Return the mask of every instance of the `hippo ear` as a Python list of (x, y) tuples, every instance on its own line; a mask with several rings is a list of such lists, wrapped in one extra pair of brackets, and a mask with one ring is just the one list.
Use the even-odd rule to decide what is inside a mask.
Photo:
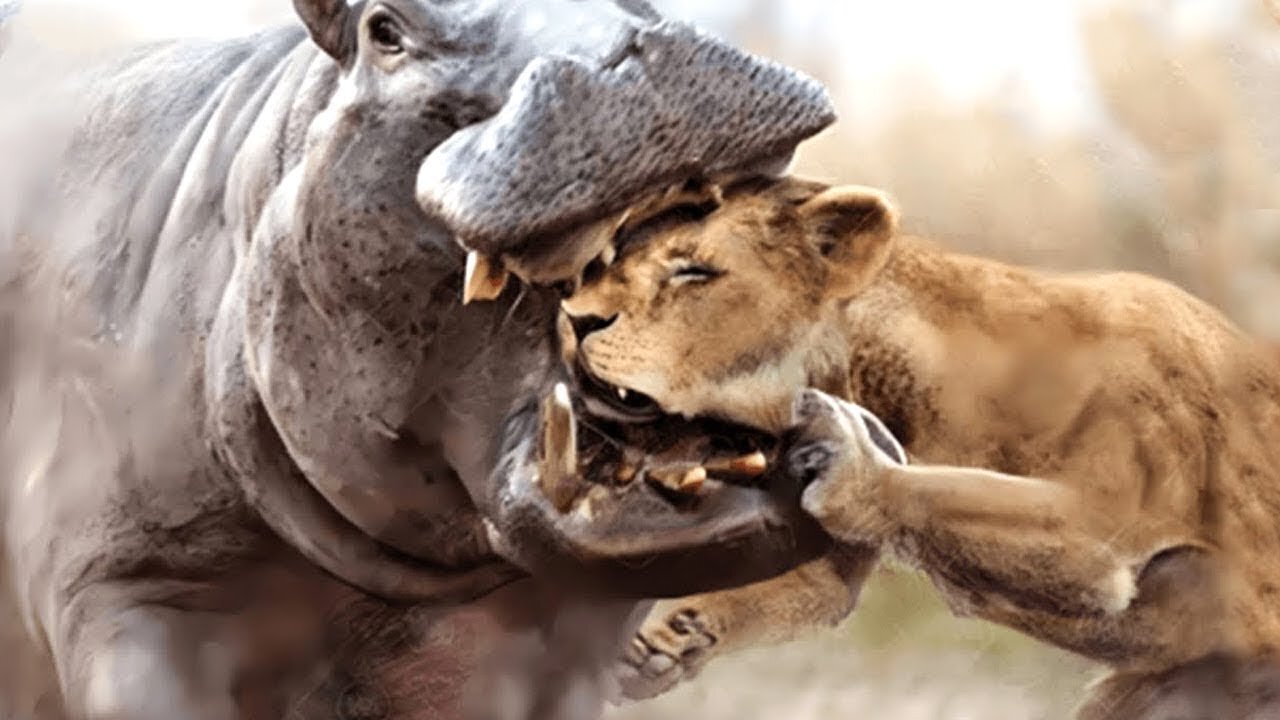
[(345, 0), (294, 0), (294, 6), (315, 44), (345, 67), (356, 50), (355, 18), (352, 9)]
[(892, 237), (897, 233), (898, 212), (886, 194), (875, 189), (858, 186), (840, 186), (825, 189), (799, 205), (798, 209), (808, 237), (827, 263), (830, 270), (828, 292), (837, 297), (846, 298), (855, 295), (878, 273), (886, 261)]

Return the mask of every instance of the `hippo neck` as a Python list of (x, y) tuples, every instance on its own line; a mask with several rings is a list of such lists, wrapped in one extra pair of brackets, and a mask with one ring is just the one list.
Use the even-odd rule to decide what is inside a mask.
[(237, 240), (237, 256), (243, 255), (250, 235), (260, 221), (268, 200), (284, 180), (287, 174), (302, 162), (309, 128), (334, 95), (339, 81), (339, 67), (321, 52), (301, 33), (297, 33), (297, 44), (263, 79), (263, 85), (257, 96), (261, 103), (225, 178), (228, 188), (227, 207), (244, 232)]

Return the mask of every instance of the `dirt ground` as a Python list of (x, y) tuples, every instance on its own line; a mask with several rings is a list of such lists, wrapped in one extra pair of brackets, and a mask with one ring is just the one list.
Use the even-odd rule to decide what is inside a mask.
[(983, 622), (953, 618), (924, 579), (906, 572), (882, 570), (864, 591), (863, 601), (854, 615), (836, 629), (816, 632), (790, 644), (755, 649), (713, 661), (698, 678), (655, 700), (612, 709), (606, 720), (668, 720), (676, 717), (703, 720), (825, 720), (839, 718), (870, 718), (890, 720), (1064, 720), (1070, 717), (1085, 685), (1100, 674), (1100, 669), (1072, 655), (1032, 642), (1013, 632)]

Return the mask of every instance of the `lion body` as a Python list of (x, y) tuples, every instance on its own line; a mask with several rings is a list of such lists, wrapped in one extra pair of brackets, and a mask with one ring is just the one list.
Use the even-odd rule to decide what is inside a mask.
[[(610, 324), (576, 348), (587, 368), (614, 385), (639, 389), (670, 410), (723, 416), (775, 430), (792, 421), (790, 399), (803, 387), (815, 387), (878, 415), (907, 450), (913, 464), (900, 468), (848, 432), (853, 423), (828, 423), (827, 447), (844, 447), (805, 492), (804, 505), (848, 548), (879, 547), (929, 574), (957, 613), (990, 619), (1107, 664), (1116, 671), (1082, 712), (1086, 717), (1135, 717), (1131, 705), (1160, 687), (1205, 687), (1177, 677), (1178, 670), (1265, 665), (1280, 637), (1280, 389), (1280, 368), (1270, 353), (1210, 307), (1170, 284), (1135, 274), (1056, 275), (947, 252), (925, 241), (897, 236), (894, 212), (882, 195), (862, 189), (830, 189), (794, 180), (734, 194), (702, 221), (666, 228), (563, 304), (566, 313), (610, 317)], [(638, 637), (628, 660), (646, 682), (632, 692), (649, 695), (694, 672), (715, 652), (762, 639), (782, 639), (807, 626), (833, 623), (853, 607), (872, 560), (848, 561), (827, 559), (788, 576), (741, 589), (660, 603)], [(1243, 705), (1224, 706), (1192, 697), (1174, 702), (1193, 717), (1262, 717)], [(691, 289), (656, 281), (686, 257), (715, 270)], [(661, 378), (661, 356), (682, 358)], [(1226, 695), (1250, 695), (1247, 689), (1221, 687)], [(664, 653), (678, 663), (651, 662)]]

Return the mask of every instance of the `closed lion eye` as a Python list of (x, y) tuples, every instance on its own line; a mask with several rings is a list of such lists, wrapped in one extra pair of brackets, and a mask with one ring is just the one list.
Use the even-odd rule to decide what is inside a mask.
[(707, 265), (699, 264), (688, 264), (680, 266), (676, 269), (672, 276), (673, 281), (681, 283), (701, 283), (710, 281), (722, 275), (723, 271)]

